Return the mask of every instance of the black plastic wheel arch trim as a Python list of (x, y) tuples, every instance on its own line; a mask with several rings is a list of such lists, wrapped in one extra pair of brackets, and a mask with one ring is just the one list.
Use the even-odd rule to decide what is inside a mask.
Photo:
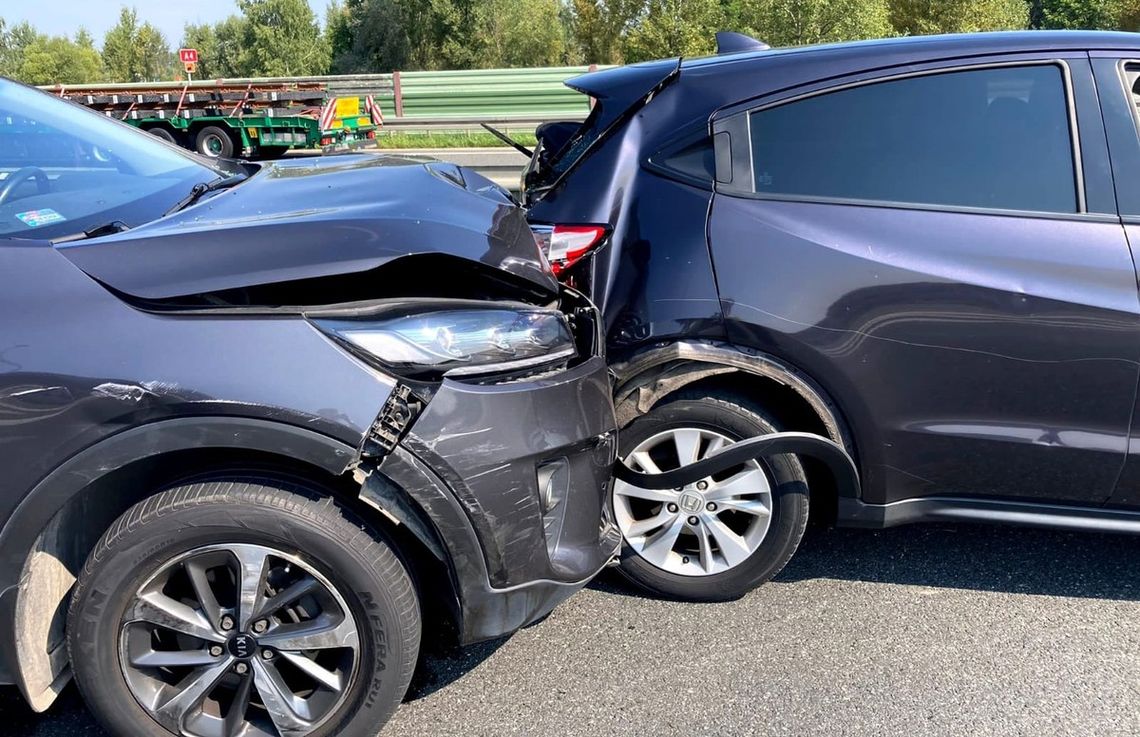
[(726, 447), (709, 457), (674, 470), (656, 474), (647, 474), (636, 471), (619, 461), (614, 466), (614, 478), (640, 488), (656, 490), (674, 489), (688, 485), (746, 462), (773, 455), (792, 454), (810, 457), (824, 463), (833, 475), (839, 496), (858, 499), (860, 495), (860, 484), (856, 465), (846, 451), (834, 441), (819, 435), (800, 432), (784, 432), (764, 435), (740, 441)]

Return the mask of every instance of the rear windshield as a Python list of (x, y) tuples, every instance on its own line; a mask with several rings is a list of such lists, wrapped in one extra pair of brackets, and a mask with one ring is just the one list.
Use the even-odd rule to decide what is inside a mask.
[(557, 151), (547, 151), (550, 176), (551, 181), (569, 169), (586, 151), (604, 131), (601, 125), (602, 113), (602, 104), (594, 104), (590, 114), (575, 134), (566, 142), (559, 146)]

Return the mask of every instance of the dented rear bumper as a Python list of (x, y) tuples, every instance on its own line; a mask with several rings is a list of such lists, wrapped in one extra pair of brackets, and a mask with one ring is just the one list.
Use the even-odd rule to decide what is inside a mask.
[(377, 470), (419, 503), (451, 564), (459, 597), (461, 641), (472, 642), (503, 635), (541, 618), (600, 571), (617, 551), (621, 537), (609, 518), (606, 497), (616, 450), (616, 427), (605, 360), (595, 356), (572, 368), (536, 378), (499, 384), (473, 384), (445, 381), (394, 450), (386, 456)]

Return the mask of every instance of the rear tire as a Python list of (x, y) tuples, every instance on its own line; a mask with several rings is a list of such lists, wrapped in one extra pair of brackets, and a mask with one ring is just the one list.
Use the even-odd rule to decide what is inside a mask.
[[(711, 602), (737, 599), (775, 576), (783, 569), (800, 543), (808, 520), (809, 498), (805, 472), (794, 455), (777, 455), (744, 465), (684, 488), (683, 492), (664, 492), (677, 498), (639, 498), (637, 489), (618, 481), (610, 500), (624, 538), (619, 571), (632, 582), (655, 593), (679, 600)], [(633, 459), (646, 457), (662, 471), (678, 467), (681, 450), (697, 443), (696, 458), (706, 458), (713, 446), (780, 431), (776, 421), (743, 398), (727, 392), (681, 391), (628, 424), (620, 433), (620, 457), (640, 471), (657, 472)], [(663, 533), (679, 528), (671, 547)]]
[[(406, 569), (383, 536), (370, 529), (345, 508), (309, 485), (251, 475), (181, 485), (140, 502), (118, 519), (98, 543), (80, 575), (69, 612), (68, 637), (75, 679), (92, 712), (114, 734), (167, 737), (171, 734), (207, 734), (218, 731), (220, 719), (244, 719), (244, 734), (278, 734), (292, 721), (298, 735), (372, 737), (391, 716), (406, 692), (417, 660), (421, 629), (419, 603)], [(303, 697), (307, 715), (284, 703)], [(206, 690), (191, 699), (197, 685)]]
[(200, 154), (212, 158), (232, 158), (234, 153), (234, 143), (228, 131), (216, 126), (208, 126), (201, 129), (195, 137), (195, 148)]

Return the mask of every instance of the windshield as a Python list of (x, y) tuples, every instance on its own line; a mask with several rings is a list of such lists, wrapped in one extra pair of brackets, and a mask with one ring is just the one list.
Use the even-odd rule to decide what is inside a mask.
[(215, 179), (220, 173), (195, 156), (123, 123), (24, 85), (0, 79), (0, 237), (52, 239), (77, 233), (119, 220), (131, 228), (157, 218), (187, 194), (194, 184)]

